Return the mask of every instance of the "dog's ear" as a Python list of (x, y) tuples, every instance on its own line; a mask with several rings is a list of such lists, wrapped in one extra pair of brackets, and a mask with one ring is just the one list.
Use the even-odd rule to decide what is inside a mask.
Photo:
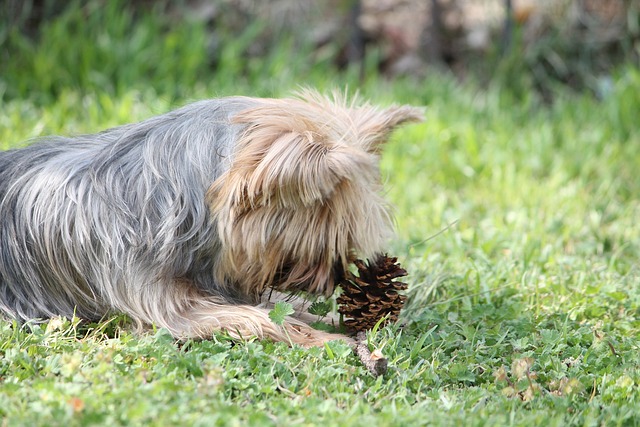
[[(360, 179), (373, 179), (375, 160), (371, 154), (357, 147), (342, 143), (337, 143), (318, 131), (315, 124), (302, 117), (282, 115), (282, 111), (272, 111), (267, 120), (252, 121), (238, 143), (230, 169), (213, 184), (208, 195), (214, 210), (223, 206), (235, 206), (237, 215), (246, 210), (261, 206), (274, 205), (289, 207), (309, 206), (329, 198), (340, 183)], [(255, 119), (256, 111), (261, 114), (266, 112), (256, 110), (243, 113), (236, 118), (236, 122), (241, 122), (249, 117)]]
[(289, 106), (296, 105), (298, 113), (314, 119), (319, 123), (323, 123), (322, 132), (329, 135), (334, 139), (349, 142), (370, 153), (377, 154), (382, 146), (388, 139), (393, 130), (406, 123), (424, 121), (425, 108), (405, 105), (394, 105), (381, 109), (359, 100), (357, 95), (353, 96), (350, 101), (346, 93), (335, 91), (327, 97), (311, 89), (303, 89), (296, 93), (301, 102), (297, 104), (291, 102)]
[(238, 141), (230, 169), (212, 185), (208, 195), (213, 209), (222, 208), (221, 203), (236, 207), (236, 214), (245, 209), (277, 203), (281, 206), (308, 206), (319, 201), (326, 200), (340, 183), (360, 180), (371, 183), (376, 181), (377, 165), (375, 156), (392, 131), (403, 123), (421, 121), (424, 114), (423, 109), (407, 106), (394, 106), (382, 110), (367, 105), (358, 107), (311, 93), (304, 96), (304, 100), (262, 100), (258, 106), (236, 114), (233, 119), (234, 123), (246, 125), (246, 129)]
[(289, 107), (295, 106), (297, 114), (304, 115), (318, 124), (322, 123), (321, 131), (335, 140), (341, 140), (354, 145), (370, 153), (377, 154), (394, 129), (406, 123), (424, 121), (425, 108), (405, 105), (395, 105), (382, 109), (359, 101), (357, 94), (349, 100), (347, 94), (335, 91), (327, 97), (311, 89), (303, 89), (296, 93), (300, 102), (288, 102)]
[(246, 196), (251, 203), (265, 204), (276, 203), (286, 206), (307, 206), (330, 197), (336, 187), (340, 182), (366, 176), (372, 160), (367, 153), (345, 145), (334, 145), (322, 140), (322, 136), (309, 131), (304, 133), (288, 132), (278, 135), (261, 154), (251, 153), (248, 157), (246, 152), (235, 161), (244, 174)]
[(404, 106), (392, 106), (382, 110), (369, 106), (365, 106), (352, 109), (350, 114), (357, 131), (357, 139), (358, 143), (362, 148), (371, 153), (378, 153), (383, 145), (388, 139), (393, 130), (406, 123), (414, 123), (424, 121), (425, 108), (402, 105)]

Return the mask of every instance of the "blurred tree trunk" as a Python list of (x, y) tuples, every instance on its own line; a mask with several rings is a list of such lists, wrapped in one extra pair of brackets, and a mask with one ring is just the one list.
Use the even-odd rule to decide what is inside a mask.
[(423, 30), (420, 43), (422, 48), (422, 53), (427, 62), (435, 64), (441, 64), (444, 62), (443, 45), (444, 30), (443, 20), (443, 14), (442, 7), (439, 0), (430, 0), (430, 8), (427, 8), (429, 15), (427, 20), (427, 24)]
[(445, 63), (445, 54), (443, 45), (445, 36), (445, 31), (443, 19), (444, 14), (442, 5), (439, 0), (430, 0), (427, 9), (427, 17), (425, 26), (420, 37), (420, 54), (429, 64), (442, 65)]
[(364, 68), (365, 46), (365, 36), (360, 24), (359, 20), (362, 10), (361, 0), (355, 0), (350, 8), (348, 20), (349, 24), (349, 38), (346, 51), (347, 61), (348, 65), (355, 65), (359, 67), (359, 76), (362, 81), (364, 78)]
[(505, 12), (503, 32), (501, 42), (501, 53), (503, 56), (507, 54), (511, 46), (513, 38), (514, 25), (513, 14), (513, 7), (512, 0), (505, 0), (504, 4)]

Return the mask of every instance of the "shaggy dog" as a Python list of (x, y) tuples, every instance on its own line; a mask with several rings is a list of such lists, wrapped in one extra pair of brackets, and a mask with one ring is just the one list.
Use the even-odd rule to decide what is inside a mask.
[(328, 98), (308, 91), (292, 99), (225, 98), (198, 102), (160, 116), (91, 135), (72, 137), (46, 137), (25, 148), (0, 152), (0, 310), (7, 317), (23, 320), (63, 315), (95, 320), (114, 312), (125, 313), (140, 326), (153, 324), (168, 329), (176, 338), (206, 338), (219, 329), (239, 338), (254, 336), (310, 346), (341, 337), (316, 330), (292, 317), (281, 326), (272, 323), (263, 302), (270, 289), (280, 293), (332, 294), (335, 284), (355, 256), (371, 257), (383, 250), (393, 224), (387, 206), (380, 194), (378, 155), (390, 132), (402, 123), (421, 120), (423, 110), (401, 105), (384, 109), (350, 103), (338, 96)]

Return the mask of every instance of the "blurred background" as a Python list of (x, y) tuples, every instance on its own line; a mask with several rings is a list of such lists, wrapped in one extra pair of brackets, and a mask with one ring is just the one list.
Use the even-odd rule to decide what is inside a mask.
[(559, 87), (590, 91), (602, 98), (612, 87), (611, 75), (622, 63), (637, 65), (640, 54), (640, 3), (636, 0), (183, 0), (179, 1), (126, 0), (3, 0), (0, 9), (0, 102), (23, 97), (43, 101), (57, 97), (66, 90), (104, 92), (114, 95), (144, 86), (174, 100), (191, 95), (199, 84), (209, 93), (249, 92), (256, 95), (270, 94), (285, 86), (305, 85), (333, 87), (348, 84), (355, 89), (371, 78), (425, 80), (434, 74), (448, 74), (458, 81), (472, 80), (483, 87), (496, 82), (517, 96), (532, 92), (543, 101), (550, 101)]

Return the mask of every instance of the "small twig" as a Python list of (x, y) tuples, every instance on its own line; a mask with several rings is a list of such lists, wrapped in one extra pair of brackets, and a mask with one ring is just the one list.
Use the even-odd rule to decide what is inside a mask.
[(590, 404), (591, 402), (595, 396), (597, 391), (597, 385), (596, 378), (594, 378), (593, 388), (589, 401)]
[(531, 390), (532, 394), (535, 393), (534, 383), (530, 375), (530, 368), (527, 368), (525, 372), (525, 374), (529, 383), (529, 387)]
[(428, 242), (439, 236), (447, 231), (452, 228), (456, 226), (460, 219), (456, 219), (445, 227), (434, 234), (418, 242), (409, 245), (409, 247), (414, 247)]
[(470, 298), (481, 295), (494, 292), (512, 287), (515, 282), (511, 282), (502, 286), (495, 288), (477, 292), (469, 294), (460, 294), (451, 298), (444, 300), (435, 302), (428, 304), (431, 306), (446, 304), (460, 300), (466, 298)]
[(384, 374), (387, 370), (388, 364), (388, 360), (385, 358), (380, 350), (369, 351), (365, 331), (360, 331), (356, 336), (356, 344), (355, 351), (365, 367), (371, 372), (374, 377), (377, 377)]

